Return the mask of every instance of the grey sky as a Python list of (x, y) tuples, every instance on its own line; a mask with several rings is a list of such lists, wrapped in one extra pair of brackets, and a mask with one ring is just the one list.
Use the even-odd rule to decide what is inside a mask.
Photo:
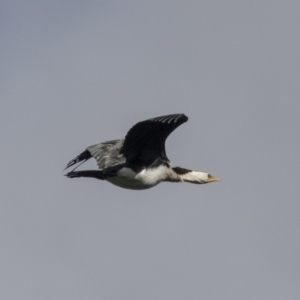
[[(1, 47), (0, 91), (1, 181), (0, 238), (0, 299), (90, 299), (167, 300), (195, 299), (250, 300), (295, 300), (300, 299), (300, 198), (299, 180), (300, 50), (299, 1), (34, 1), (2, 1), (0, 23)], [(174, 132), (167, 141), (167, 153), (174, 165), (209, 172), (222, 178), (222, 182), (203, 186), (165, 183), (147, 191), (128, 191), (94, 179), (67, 179), (62, 171), (67, 162), (89, 146), (98, 142), (124, 137), (128, 129), (137, 122), (152, 117), (178, 112), (187, 114), (189, 121)], [(95, 162), (89, 162), (80, 168), (96, 168)]]

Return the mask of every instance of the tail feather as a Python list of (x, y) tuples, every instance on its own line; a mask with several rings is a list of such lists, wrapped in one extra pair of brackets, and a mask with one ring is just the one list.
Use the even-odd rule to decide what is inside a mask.
[(86, 150), (79, 155), (70, 161), (67, 165), (65, 169), (66, 169), (82, 161), (85, 161), (91, 158), (92, 156), (88, 150)]
[(95, 178), (100, 180), (104, 180), (104, 175), (102, 171), (96, 170), (85, 170), (81, 171), (72, 171), (64, 175), (70, 178), (85, 177), (90, 177)]

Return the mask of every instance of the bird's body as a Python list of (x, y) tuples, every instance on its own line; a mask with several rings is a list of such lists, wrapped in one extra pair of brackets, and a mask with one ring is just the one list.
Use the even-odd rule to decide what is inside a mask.
[(108, 177), (106, 180), (113, 184), (124, 188), (137, 190), (146, 189), (150, 188), (165, 180), (168, 175), (170, 169), (163, 165), (161, 165), (156, 168), (152, 168), (144, 169), (137, 173), (130, 168), (126, 167), (122, 168), (117, 172), (117, 176), (112, 177)]
[(169, 134), (188, 119), (184, 114), (174, 114), (155, 118), (140, 122), (133, 126), (129, 131), (124, 139), (110, 141), (98, 144), (88, 147), (85, 151), (69, 162), (66, 169), (80, 162), (84, 162), (92, 157), (96, 159), (99, 170), (75, 171), (74, 170), (66, 174), (69, 178), (82, 177), (91, 177), (107, 181), (117, 186), (124, 188), (137, 190), (148, 189), (164, 181), (174, 182), (209, 183), (207, 182), (219, 181), (219, 179), (205, 172), (194, 171), (178, 167), (172, 168), (165, 151), (165, 141)]

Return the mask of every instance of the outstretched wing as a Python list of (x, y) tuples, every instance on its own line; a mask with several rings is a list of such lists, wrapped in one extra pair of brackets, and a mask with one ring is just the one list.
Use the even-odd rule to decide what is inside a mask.
[(123, 139), (121, 140), (113, 140), (90, 146), (87, 149), (92, 156), (96, 159), (99, 169), (103, 169), (107, 168), (124, 163), (126, 159), (120, 152), (121, 147), (123, 146), (124, 141)]
[[(113, 166), (125, 163), (126, 159), (121, 153), (120, 155), (120, 150), (124, 143), (124, 139), (119, 140), (113, 140), (105, 142), (90, 146), (83, 152), (73, 159), (67, 164), (66, 169), (80, 162), (82, 163), (86, 161), (92, 157), (94, 157), (100, 170), (104, 169), (109, 168)], [(79, 166), (78, 165), (74, 170)]]
[(123, 154), (128, 164), (147, 167), (158, 158), (168, 159), (165, 150), (165, 141), (171, 132), (183, 123), (187, 121), (188, 117), (183, 114), (173, 114), (171, 115), (163, 116), (154, 118), (144, 121), (138, 123), (131, 128), (126, 135), (124, 143), (119, 154)]

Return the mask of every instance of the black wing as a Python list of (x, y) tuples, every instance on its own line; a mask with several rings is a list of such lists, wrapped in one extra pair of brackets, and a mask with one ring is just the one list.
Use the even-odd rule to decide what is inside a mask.
[(168, 159), (165, 150), (165, 141), (171, 132), (183, 123), (187, 121), (188, 117), (183, 114), (174, 114), (158, 117), (140, 122), (133, 126), (126, 135), (124, 144), (120, 151), (126, 158), (126, 162), (131, 165), (135, 165), (144, 167), (148, 167), (150, 165), (158, 158)]

